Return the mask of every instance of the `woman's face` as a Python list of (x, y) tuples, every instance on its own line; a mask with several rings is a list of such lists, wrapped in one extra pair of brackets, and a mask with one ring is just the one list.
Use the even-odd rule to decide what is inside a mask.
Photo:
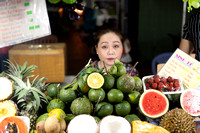
[(119, 37), (120, 36), (118, 36), (114, 33), (112, 32), (108, 32), (110, 33), (107, 33), (101, 36), (97, 45), (96, 50), (97, 53), (101, 62), (103, 62), (104, 61), (106, 66), (110, 66), (114, 65), (114, 60), (116, 59), (120, 60), (122, 55), (123, 50), (123, 46), (121, 41)]

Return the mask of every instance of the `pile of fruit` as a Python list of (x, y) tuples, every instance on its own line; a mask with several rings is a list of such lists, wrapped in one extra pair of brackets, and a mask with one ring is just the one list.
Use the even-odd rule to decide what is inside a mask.
[[(145, 85), (143, 86), (142, 80), (136, 76), (132, 76), (127, 73), (123, 63), (115, 59), (115, 63), (108, 71), (105, 66), (99, 70), (94, 67), (92, 62), (89, 62), (85, 67), (70, 84), (62, 86), (59, 83), (45, 84), (45, 77), (38, 79), (30, 73), (37, 67), (33, 65), (28, 67), (26, 61), (22, 66), (16, 65), (9, 61), (7, 61), (10, 67), (8, 70), (0, 74), (0, 132), (12, 130), (15, 126), (20, 132), (57, 133), (75, 133), (79, 132), (92, 133), (97, 133), (113, 132), (118, 133), (159, 132), (195, 132), (196, 127), (193, 116), (200, 116), (200, 104), (199, 106), (200, 95), (199, 91), (192, 89), (182, 92), (182, 94), (178, 94), (178, 103), (180, 100), (180, 104), (177, 109), (170, 106), (173, 101), (169, 101), (167, 95), (164, 94), (162, 90), (155, 88), (149, 89), (147, 83), (151, 86), (155, 83), (158, 85), (161, 83), (166, 83), (172, 86), (173, 81), (173, 88), (177, 88), (180, 87), (180, 81), (178, 82), (170, 76), (164, 78), (161, 76), (155, 75), (145, 79)], [(157, 124), (158, 126), (151, 124), (149, 120), (159, 120)], [(30, 121), (21, 120), (21, 117), (26, 117)], [(147, 87), (147, 90), (143, 91), (143, 87)], [(30, 82), (29, 78), (33, 78)]]
[(138, 112), (134, 109), (139, 100), (142, 90), (142, 82), (140, 78), (136, 76), (131, 76), (126, 73), (126, 69), (120, 61), (116, 60), (114, 66), (110, 70), (103, 72), (104, 69), (98, 70), (91, 65), (87, 66), (82, 72), (72, 83), (62, 87), (59, 87), (58, 84), (52, 84), (48, 86), (47, 91), (47, 96), (52, 99), (47, 106), (47, 112), (54, 108), (60, 108), (65, 110), (66, 114), (71, 117), (76, 116), (82, 114), (89, 114), (94, 116), (98, 120), (108, 115), (115, 115), (124, 117), (128, 119), (130, 117), (133, 119), (140, 119), (132, 112)]

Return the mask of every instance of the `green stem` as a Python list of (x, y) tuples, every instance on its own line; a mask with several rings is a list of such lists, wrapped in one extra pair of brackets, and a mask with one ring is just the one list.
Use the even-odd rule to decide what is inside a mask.
[(130, 72), (129, 74), (130, 76), (132, 72), (139, 62), (136, 62)]
[(57, 86), (58, 91), (57, 95), (57, 99), (59, 99), (59, 90), (60, 82)]
[(108, 71), (106, 65), (105, 67), (105, 62), (103, 60), (103, 64), (106, 72), (108, 75)]

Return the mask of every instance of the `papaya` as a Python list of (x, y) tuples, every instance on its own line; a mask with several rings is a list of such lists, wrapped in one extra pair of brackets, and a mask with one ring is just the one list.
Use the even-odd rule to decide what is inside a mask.
[(1, 132), (5, 133), (6, 131), (10, 132), (21, 133), (28, 133), (28, 130), (26, 125), (24, 121), (20, 118), (12, 116), (13, 117), (7, 117), (3, 119), (0, 123), (0, 132)]

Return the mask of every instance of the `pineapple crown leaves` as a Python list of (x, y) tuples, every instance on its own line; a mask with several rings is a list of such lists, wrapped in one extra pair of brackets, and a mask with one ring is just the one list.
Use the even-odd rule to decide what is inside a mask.
[(27, 60), (22, 66), (18, 65), (15, 61), (15, 64), (13, 63), (9, 60), (5, 61), (3, 62), (5, 62), (10, 66), (6, 73), (9, 74), (11, 74), (23, 80), (23, 81), (28, 78), (31, 77), (32, 77), (34, 76), (29, 74), (33, 71), (33, 70), (37, 68), (37, 67), (36, 65), (32, 65), (28, 67), (28, 65)]
[(17, 99), (17, 104), (23, 103), (21, 105), (21, 107), (23, 107), (27, 104), (24, 105), (25, 101), (29, 103), (26, 99), (28, 99), (30, 96), (34, 98), (29, 102), (36, 102), (36, 104), (32, 104), (34, 109), (35, 110), (37, 111), (41, 106), (41, 102), (48, 103), (48, 99), (47, 99), (45, 94), (37, 88), (34, 86), (32, 86), (38, 83), (39, 83), (43, 82), (40, 80), (36, 80), (39, 82), (35, 82), (35, 79), (33, 84), (31, 84), (28, 78), (26, 83), (22, 81), (23, 80), (19, 78), (9, 74), (8, 76), (13, 79), (16, 83), (15, 85), (14, 83), (14, 87), (15, 91), (14, 94), (12, 98), (17, 98), (16, 101)]

